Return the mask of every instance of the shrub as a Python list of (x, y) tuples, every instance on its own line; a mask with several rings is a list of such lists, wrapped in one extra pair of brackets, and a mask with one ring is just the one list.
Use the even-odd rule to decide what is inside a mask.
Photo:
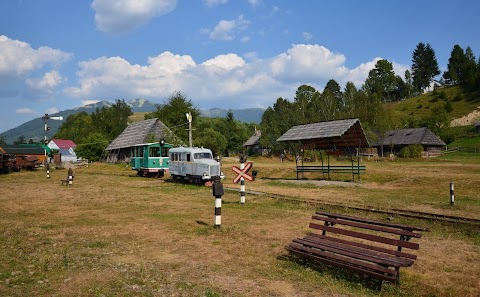
[(441, 91), (440, 93), (439, 91), (438, 98), (443, 100), (447, 98), (447, 96), (445, 92), (443, 91)]
[(415, 144), (413, 145), (409, 145), (402, 148), (400, 152), (400, 157), (405, 157), (403, 158), (410, 157), (421, 157), (421, 154), (423, 150), (423, 146), (419, 144)]

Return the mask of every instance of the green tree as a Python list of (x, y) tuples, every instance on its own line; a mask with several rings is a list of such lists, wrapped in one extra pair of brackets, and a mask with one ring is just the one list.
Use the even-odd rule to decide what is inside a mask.
[(407, 98), (411, 98), (413, 95), (413, 82), (410, 71), (408, 70), (406, 70), (404, 75), (405, 79), (405, 95)]
[(346, 85), (343, 94), (343, 100), (345, 107), (344, 106), (343, 117), (346, 118), (354, 118), (355, 116), (355, 107), (358, 90), (357, 89), (353, 83), (353, 82), (348, 81)]
[(195, 129), (198, 119), (199, 121), (200, 112), (198, 108), (194, 107), (191, 101), (184, 94), (179, 91), (175, 91), (162, 106), (157, 103), (155, 111), (145, 116), (146, 118), (159, 118), (166, 126), (170, 128), (175, 135), (184, 141), (188, 142), (188, 123), (186, 116), (187, 113), (191, 112), (192, 116), (192, 124)]
[(93, 131), (98, 132), (103, 134), (107, 139), (112, 140), (122, 133), (128, 125), (128, 117), (133, 114), (130, 106), (126, 104), (124, 100), (116, 100), (116, 103), (110, 107), (103, 107), (100, 109), (97, 108), (95, 112), (91, 114), (92, 121)]
[(21, 144), (25, 144), (26, 143), (26, 139), (24, 135), (19, 135), (21, 136), (18, 136), (16, 140), (12, 143), (15, 145)]
[(398, 89), (398, 83), (397, 78), (393, 70), (393, 64), (387, 60), (383, 59), (384, 60), (378, 60), (376, 64), (374, 69), (370, 70), (369, 74), (364, 84), (364, 88), (367, 94), (370, 95), (376, 93), (382, 100), (384, 102), (392, 101), (392, 99), (396, 99), (394, 94)]
[(69, 139), (77, 143), (81, 143), (85, 137), (86, 137), (96, 129), (92, 123), (92, 117), (84, 111), (78, 113), (70, 115), (61, 125), (57, 131), (54, 137), (61, 139)]
[(316, 108), (312, 105), (317, 92), (314, 88), (308, 85), (301, 85), (297, 90), (294, 100), (293, 107), (295, 120), (295, 123), (299, 124), (303, 124), (308, 123), (315, 117), (314, 114), (316, 112)]
[(96, 132), (90, 134), (84, 138), (82, 143), (77, 144), (75, 151), (77, 156), (81, 157), (90, 161), (98, 161), (100, 158), (104, 150), (108, 143), (108, 139), (100, 132)]
[(459, 76), (460, 84), (467, 88), (475, 90), (477, 86), (475, 85), (477, 70), (476, 59), (471, 48), (467, 47), (465, 51), (465, 59), (461, 68), (460, 77)]
[(420, 42), (417, 46), (412, 55), (412, 70), (413, 84), (416, 90), (420, 92), (424, 90), (429, 87), (435, 76), (440, 74), (438, 63), (433, 49), (429, 43), (425, 44)]
[(459, 83), (459, 79), (461, 75), (461, 71), (465, 58), (465, 54), (463, 49), (457, 44), (453, 48), (450, 55), (449, 61), (447, 67), (447, 71), (444, 71), (443, 78), (447, 84), (452, 84), (454, 85)]
[(431, 111), (430, 115), (423, 119), (423, 123), (421, 123), (421, 126), (426, 126), (434, 133), (438, 135), (441, 132), (442, 128), (450, 126), (449, 125), (449, 121), (448, 114), (446, 110), (445, 106), (444, 106), (439, 105), (432, 108)]
[(278, 98), (276, 102), (272, 107), (268, 107), (263, 114), (261, 124), (262, 135), (259, 140), (260, 144), (263, 146), (271, 148), (274, 151), (279, 151), (283, 147), (276, 140), (282, 135), (289, 129), (297, 124), (295, 120), (295, 115), (294, 104), (286, 99), (282, 98)]
[(227, 139), (220, 133), (211, 128), (208, 128), (199, 133), (199, 135), (194, 140), (194, 145), (200, 147), (205, 147), (211, 149), (214, 154), (221, 155), (225, 150), (227, 146)]
[(3, 145), (1, 144), (5, 145), (6, 143), (6, 139), (4, 135), (1, 135), (0, 138), (0, 145)]

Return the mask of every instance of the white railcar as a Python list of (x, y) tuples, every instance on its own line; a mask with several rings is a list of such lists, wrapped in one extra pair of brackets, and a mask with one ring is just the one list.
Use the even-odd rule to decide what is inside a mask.
[(212, 178), (218, 176), (223, 179), (224, 175), (220, 167), (220, 163), (214, 160), (211, 150), (209, 149), (193, 147), (178, 147), (169, 149), (169, 170), (170, 174), (173, 179), (181, 179), (197, 183), (203, 183), (212, 180)]

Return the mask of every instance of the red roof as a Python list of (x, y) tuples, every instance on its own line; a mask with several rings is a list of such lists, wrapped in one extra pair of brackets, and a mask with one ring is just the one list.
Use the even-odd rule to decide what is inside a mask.
[(55, 139), (50, 140), (52, 141), (61, 149), (68, 149), (72, 147), (76, 147), (77, 145), (71, 140)]

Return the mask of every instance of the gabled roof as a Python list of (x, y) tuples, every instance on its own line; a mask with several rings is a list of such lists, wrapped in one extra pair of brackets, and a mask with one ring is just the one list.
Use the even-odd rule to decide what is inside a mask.
[(250, 137), (243, 145), (243, 147), (252, 146), (258, 145), (259, 143), (259, 139), (261, 136), (261, 132), (260, 130), (256, 130), (253, 136)]
[(386, 131), (382, 138), (381, 136), (374, 146), (405, 145), (418, 144), (436, 146), (444, 146), (447, 144), (443, 141), (426, 127), (418, 128), (401, 129)]
[(317, 148), (348, 147), (369, 147), (368, 141), (359, 120), (357, 119), (345, 119), (343, 120), (339, 120), (294, 126), (281, 136), (277, 141), (299, 141), (304, 147)]
[(76, 147), (77, 146), (72, 140), (56, 139), (52, 139), (51, 141), (55, 143), (59, 148), (60, 149), (68, 149), (72, 147)]
[(60, 149), (59, 152), (62, 156), (67, 157), (71, 156), (72, 157), (76, 157), (76, 155), (72, 150), (66, 149)]
[(154, 119), (150, 119), (133, 123), (132, 123), (115, 139), (107, 146), (106, 150), (110, 150), (130, 147), (137, 144), (146, 143), (146, 138), (152, 134), (159, 138), (165, 137), (165, 135), (171, 132), (167, 126), (162, 123), (159, 119), (155, 118)]

